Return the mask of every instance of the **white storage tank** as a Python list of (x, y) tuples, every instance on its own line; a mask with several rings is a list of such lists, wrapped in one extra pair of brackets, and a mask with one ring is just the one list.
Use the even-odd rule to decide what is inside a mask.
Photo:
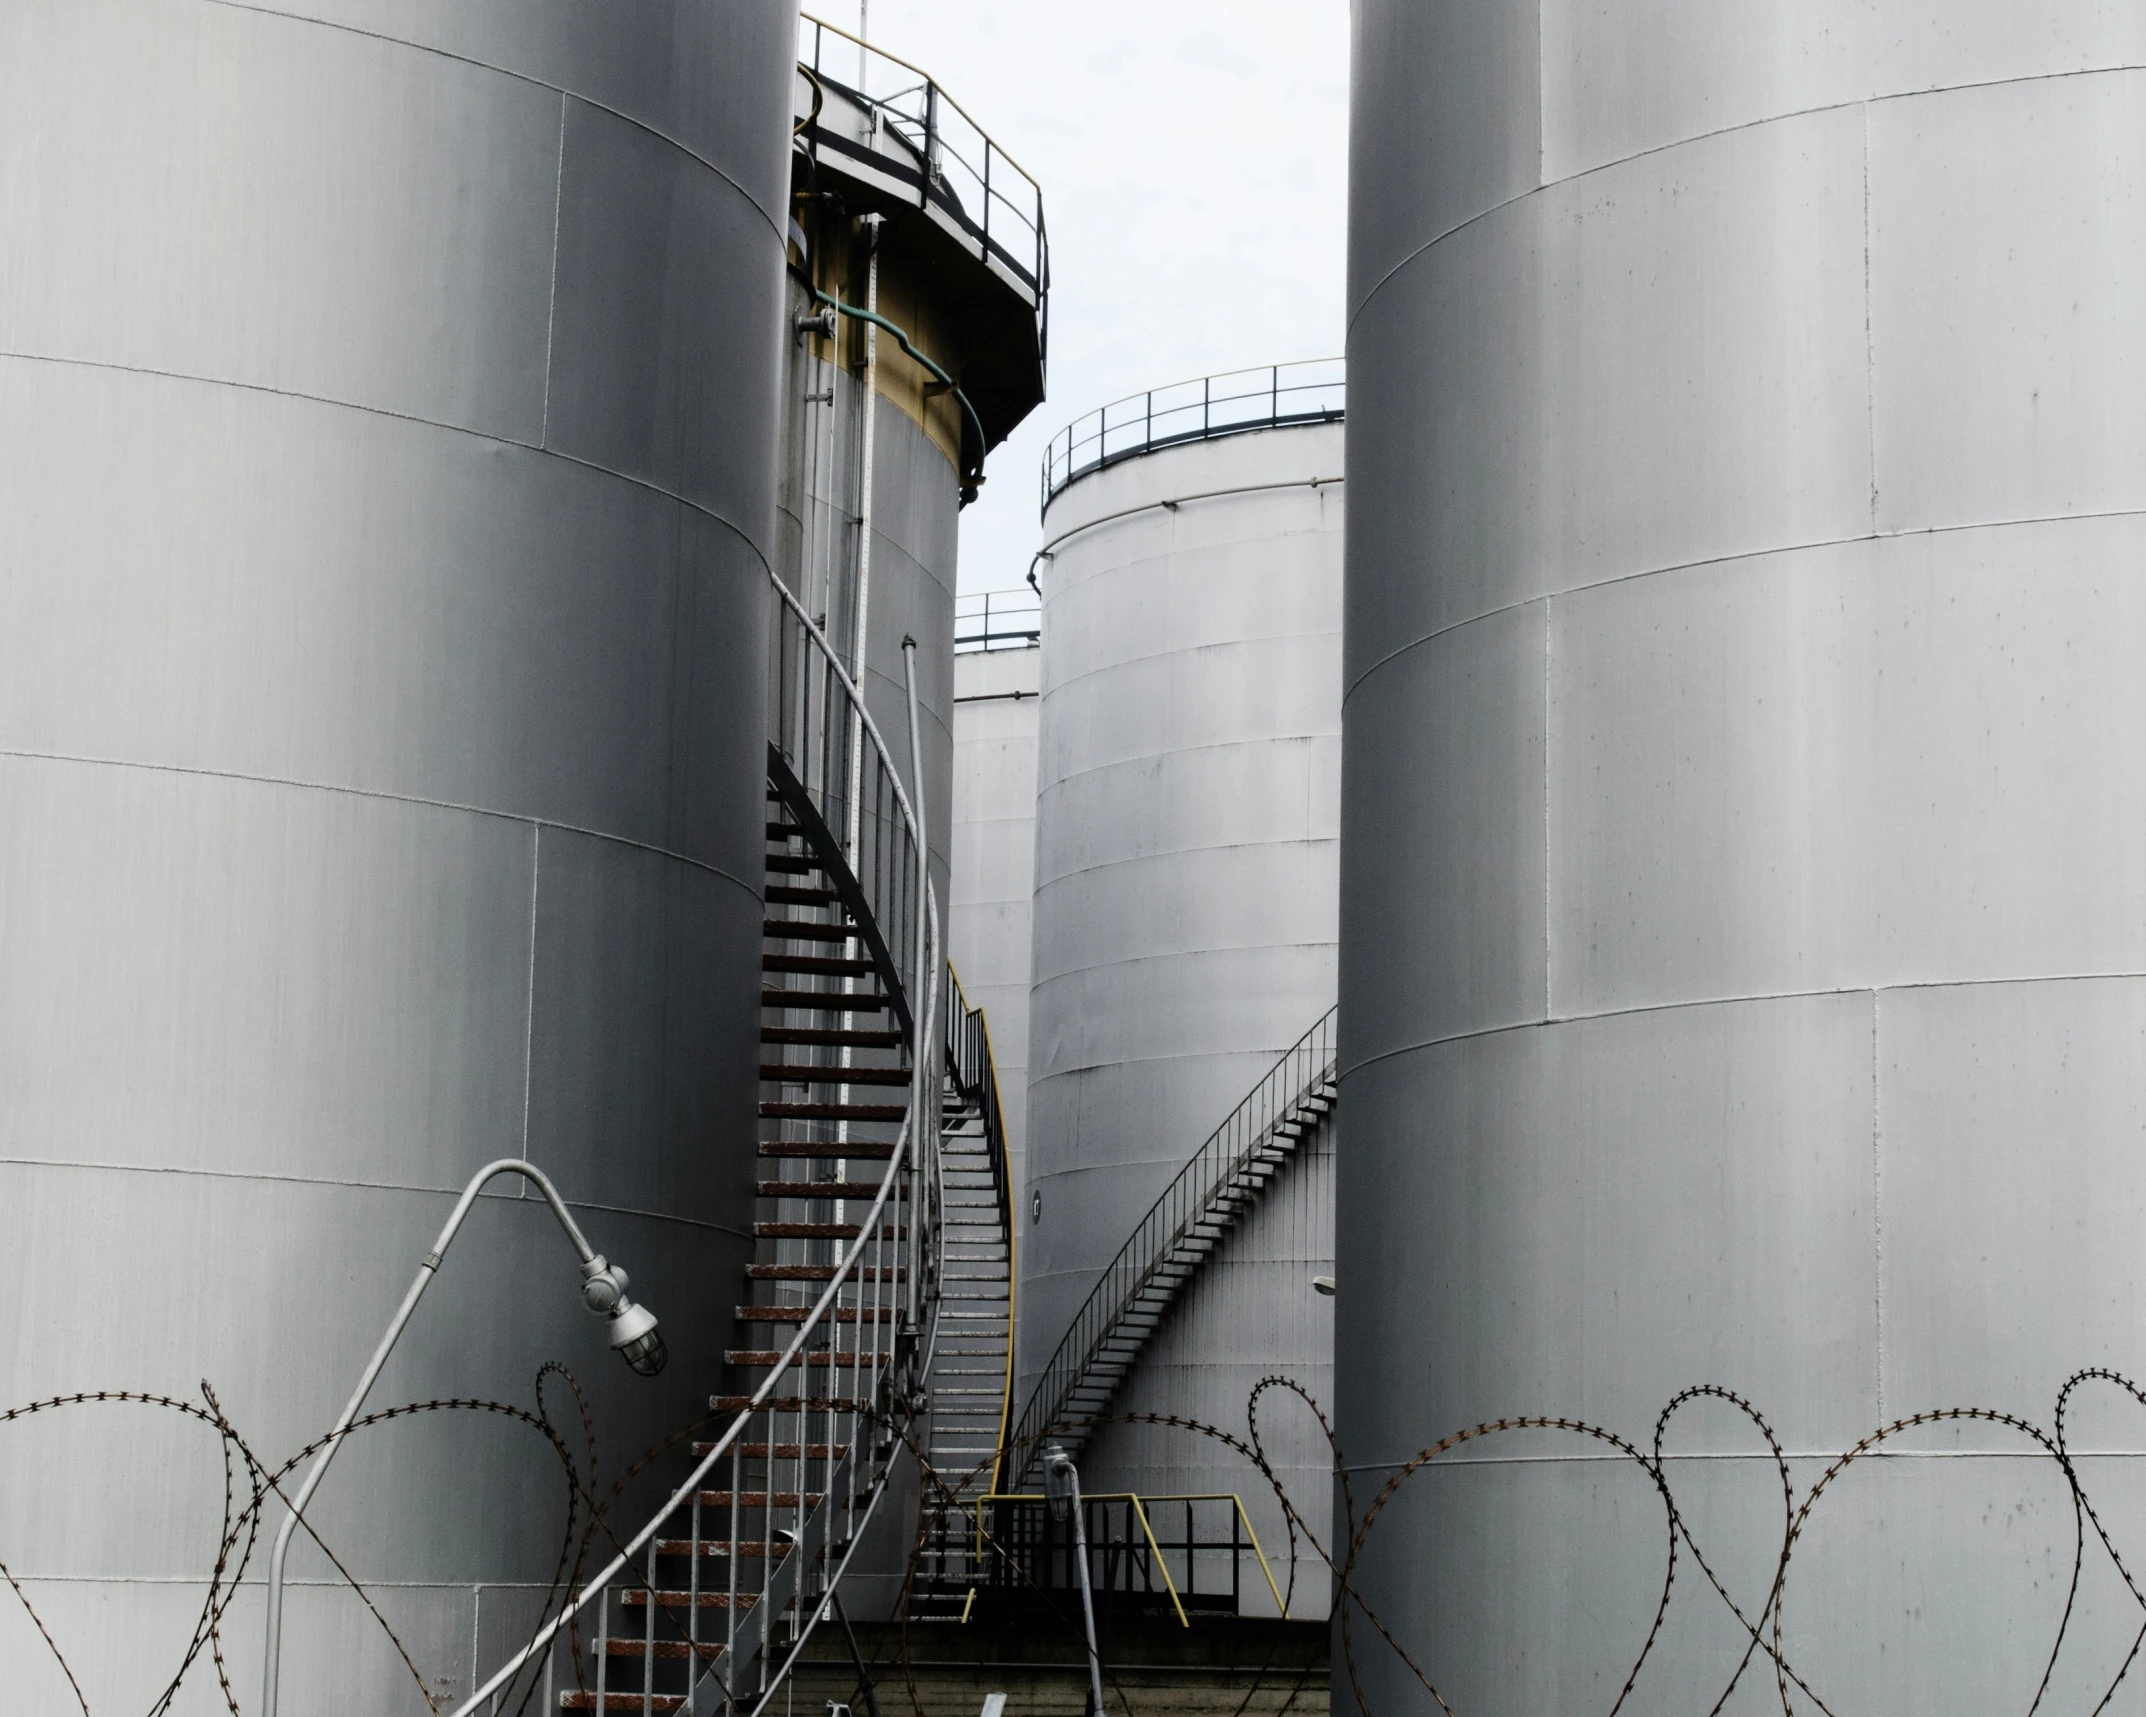
[[(1687, 1384), (1733, 1388), (1767, 1416), (1799, 1505), (1831, 1458), (1904, 1415), (1987, 1407), (2054, 1430), (2057, 1392), (2078, 1367), (2146, 1372), (2145, 781), (2146, 341), (2146, 14), (2099, 4), (1600, 6), (1591, 0), (1365, 1), (1356, 11), (1351, 263), (1351, 485), (1342, 931), (1341, 1434), (1360, 1505), (1435, 1438), (1506, 1415), (1570, 1415), (1651, 1447), (1657, 1413)], [(2093, 1707), (2127, 1662), (2139, 1615), (2089, 1526), (2085, 1575), (2052, 1673), (2077, 1539), (2072, 1495), (2049, 1453), (2014, 1427), (1946, 1421), (1899, 1435), (1832, 1485), (1796, 1539), (1778, 1637), (1794, 1682), (1778, 1688), (1767, 1596), (1783, 1539), (1782, 1479), (1756, 1425), (1714, 1399), (1669, 1423), (1667, 1475), (1688, 1524), (1669, 1613), (1626, 1708), (1708, 1710), (1753, 1642), (1692, 1560), (1701, 1553), (1763, 1636), (1727, 1709), (2028, 1710)], [(1455, 1711), (1609, 1710), (1653, 1624), (1668, 1546), (1660, 1496), (1634, 1463), (1584, 1436), (1535, 1433), (1468, 1444), (1409, 1482), (1372, 1536), (1356, 1585)], [(2070, 1405), (2081, 1479), (2134, 1570), (2146, 1435), (2133, 1400), (2097, 1382)], [(1359, 1622), (1352, 1636), (1370, 1710), (1423, 1708), (1417, 1675)]]
[(1041, 682), (1038, 603), (1024, 590), (1025, 602), (998, 592), (964, 598), (955, 624), (951, 876), (946, 930), (949, 955), (969, 1005), (984, 1009), (997, 1071), (1017, 1204), (1026, 1181), (1026, 1121), (1038, 734)]
[[(0, 1133), (0, 1403), (105, 1388), (216, 1400), (261, 1459), (278, 1465), (331, 1425), (467, 1176), (492, 1158), (535, 1159), (663, 1322), (671, 1367), (653, 1384), (629, 1376), (579, 1305), (576, 1260), (543, 1204), (505, 1181), (475, 1210), (374, 1392), (377, 1405), (457, 1395), (530, 1406), (539, 1365), (563, 1359), (591, 1397), (607, 1483), (638, 1450), (706, 1410), (750, 1242), (764, 769), (762, 661), (774, 533), (795, 6), (647, 2), (620, 16), (559, 0), (196, 4), (173, 0), (32, 0), (0, 9)], [(309, 1514), (396, 1636), (300, 1537), (283, 1639), (283, 1710), (382, 1713), (461, 1693), (529, 1627), (557, 1562), (566, 1489), (555, 1453), (528, 1424), (469, 1412), (425, 1414), (354, 1437)], [(147, 1708), (180, 1666), (216, 1557), (227, 1470), (214, 1433), (167, 1411), (105, 1403), (15, 1422), (0, 1483), (4, 1559), (94, 1710)], [(11, 1709), (73, 1710), (77, 1697), (21, 1604), (6, 1602), (0, 1632)], [(262, 1545), (222, 1623), (221, 1654), (249, 1711), (260, 1687)], [(221, 1709), (213, 1663), (199, 1657), (178, 1708)], [(579, 1417), (555, 1379), (544, 1403), (578, 1451)]]
[[(1155, 1199), (1233, 1109), (1334, 1001), (1338, 856), (1342, 483), (1341, 366), (1285, 366), (1158, 391), (1079, 424), (1054, 446), (1040, 573), (1044, 605), (1037, 805), (1029, 1112), (1018, 1395), (1025, 1401), (1078, 1307)], [(1281, 1370), (1323, 1390), (1331, 1360), (1331, 1304), (1314, 1293), (1311, 1277), (1329, 1270), (1328, 1143), (1300, 1154), (1254, 1214), (1185, 1290), (1117, 1396), (1116, 1412), (1174, 1411), (1242, 1434), (1247, 1393), (1261, 1375)], [(1120, 1425), (1101, 1432), (1081, 1457), (1086, 1488), (1149, 1495), (1248, 1490), (1257, 1480), (1234, 1456), (1187, 1434)], [(1281, 1537), (1279, 1514), (1259, 1513), (1261, 1538)], [(1315, 1471), (1308, 1489), (1322, 1511), (1327, 1480)]]

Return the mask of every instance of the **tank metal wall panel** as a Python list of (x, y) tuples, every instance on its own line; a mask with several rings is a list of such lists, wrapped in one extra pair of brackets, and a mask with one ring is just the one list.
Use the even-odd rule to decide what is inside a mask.
[[(2083, 1366), (2146, 1372), (2136, 1137), (2146, 798), (2138, 773), (2142, 459), (2141, 19), (2089, 0), (2036, 12), (1902, 0), (1761, 7), (1735, 18), (1680, 0), (1607, 9), (1570, 0), (1447, 11), (1371, 0), (1357, 10), (1341, 995), (1343, 1102), (1353, 1148), (1338, 1159), (1338, 1392), (1358, 1495), (1437, 1437), (1510, 1414), (1573, 1415), (1639, 1439), (1676, 1389), (1711, 1381), (1748, 1395), (1779, 1433), (1800, 1493), (1839, 1452), (1897, 1415), (1971, 1404), (2050, 1423), (2059, 1386)], [(1783, 1636), (1791, 1664), (1835, 1710), (2031, 1703), (2069, 1583), (2074, 1514), (2059, 1475), (2009, 1432), (1933, 1427), (1840, 1482), (1797, 1545)], [(1533, 1433), (1441, 1459), (1379, 1527), (1357, 1582), (1456, 1710), (1607, 1708), (1641, 1646), (1660, 1590), (1660, 1512), (1640, 1472)], [(1710, 1407), (1678, 1419), (1668, 1438), (1677, 1503), (1733, 1592), (1764, 1593), (1780, 1543), (1779, 1485), (1750, 1425)], [(1504, 122), (1437, 162), (1420, 93), (1436, 81), (1517, 84), (1512, 55), (1539, 29), (1538, 176), (1524, 184), (1473, 165), (1514, 159)], [(1632, 1696), (1647, 1709), (1705, 1708), (1727, 1684), (1747, 1637), (1680, 1575), (1666, 1630)], [(2094, 1555), (2046, 1702), (2093, 1704), (2130, 1647), (2137, 1611)], [(2136, 1414), (2121, 1397), (2075, 1404), (2072, 1432), (2104, 1518), (2133, 1517), (2146, 1481)], [(1407, 1668), (1358, 1635), (1364, 1693), (1381, 1710), (1421, 1696)]]
[[(478, 1208), (374, 1393), (378, 1404), (456, 1395), (526, 1403), (545, 1359), (573, 1366), (613, 1456), (626, 1457), (705, 1411), (749, 1245), (763, 812), (766, 561), (773, 551), (793, 6), (642, 5), (627, 22), (558, 3), (323, 5), (332, 22), (184, 0), (28, 2), (0, 13), (0, 702), (0, 1238), (12, 1264), (0, 1368), (6, 1404), (88, 1387), (217, 1396), (257, 1452), (278, 1462), (331, 1423), (462, 1182), (490, 1158), (535, 1156), (662, 1319), (673, 1364), (653, 1387), (627, 1375), (577, 1302), (572, 1254), (543, 1207), (508, 1182)], [(173, 1671), (214, 1550), (224, 1477), (213, 1439), (170, 1418), (104, 1408), (26, 1423), (0, 1479), (0, 1535), (98, 1706), (146, 1704)], [(538, 1435), (499, 1418), (431, 1413), (354, 1439), (316, 1503), (319, 1527), (394, 1620), (434, 1692), (452, 1694), (551, 1575), (563, 1522), (557, 1461)], [(292, 1708), (386, 1712), (409, 1703), (408, 1671), (323, 1558), (301, 1543), (284, 1659)], [(232, 1610), (224, 1653), (243, 1682), (261, 1646), (255, 1587)], [(48, 1671), (14, 1613), (0, 1627), (0, 1662)], [(180, 1709), (222, 1708), (211, 1669), (197, 1663)]]
[[(2146, 334), (2127, 286), (2146, 272), (2146, 70), (2130, 70), (1878, 104), (1871, 111), (1871, 298), (1878, 527), (1886, 532), (2139, 508), (2146, 503), (2146, 415), (2135, 409), (2146, 385)], [(2083, 159), (2098, 164), (2090, 175), (2072, 169)]]

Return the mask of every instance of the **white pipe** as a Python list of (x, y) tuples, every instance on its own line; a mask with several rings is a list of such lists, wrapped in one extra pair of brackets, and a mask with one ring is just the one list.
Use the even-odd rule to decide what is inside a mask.
[[(875, 459), (877, 324), (867, 320), (858, 528), (857, 575), (851, 672), (858, 691), (849, 727), (849, 761), (843, 856), (854, 876), (859, 869), (863, 777), (862, 688), (866, 681)], [(875, 214), (862, 217), (869, 244), (866, 308), (876, 314), (881, 217)], [(839, 1052), (838, 1065), (846, 1071), (853, 1063), (853, 1048), (846, 1043)], [(838, 1087), (837, 1102), (845, 1108), (852, 1102), (852, 1088), (846, 1083)], [(847, 1118), (837, 1122), (837, 1142), (846, 1144), (850, 1136)], [(844, 1013), (842, 1028), (846, 1036), (855, 1028), (855, 1015)], [(855, 978), (843, 979), (845, 991), (855, 988)], [(863, 49), (860, 44), (860, 90)]]
[[(903, 642), (908, 728), (912, 765), (911, 790), (920, 827), (927, 831), (918, 849), (919, 868), (917, 917), (914, 947), (917, 1001), (923, 1003), (931, 934), (928, 826), (926, 819), (915, 674), (916, 638), (906, 634)], [(911, 1161), (910, 1264), (907, 1286), (907, 1320), (913, 1328), (919, 1321), (922, 1307), (923, 1223), (923, 1134), (920, 1128)], [(919, 1117), (925, 1115), (936, 1012), (920, 1005), (912, 1021), (915, 1043), (912, 1061), (911, 1112)], [(935, 982), (936, 969), (927, 974)]]
[[(857, 561), (858, 571), (850, 671), (859, 693), (852, 719), (844, 858), (856, 870), (860, 829), (863, 756), (859, 720), (866, 674), (875, 470), (876, 388), (878, 325), (870, 320), (865, 321), (866, 357), (864, 386)], [(867, 278), (866, 309), (877, 315), (881, 215), (862, 217), (870, 248)]]
[(286, 1560), (290, 1543), (304, 1511), (420, 1299), (439, 1268), (444, 1254), (484, 1185), (502, 1173), (516, 1172), (537, 1184), (586, 1265), (597, 1256), (548, 1177), (531, 1163), (520, 1159), (498, 1159), (482, 1168), (466, 1187), (418, 1271), (319, 1455), (292, 1500), (272, 1551), (268, 1583), (262, 1705), (263, 1717), (275, 1717), (278, 1707), (281, 1629)]

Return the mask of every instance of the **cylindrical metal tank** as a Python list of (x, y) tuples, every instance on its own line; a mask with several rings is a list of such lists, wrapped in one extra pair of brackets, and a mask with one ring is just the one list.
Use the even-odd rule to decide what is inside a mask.
[[(1903, 1414), (1977, 1405), (2052, 1425), (2058, 1389), (2079, 1366), (2146, 1372), (2146, 1089), (2137, 1052), (2146, 1005), (2141, 559), (2146, 552), (2146, 16), (2098, 5), (1630, 6), (1365, 0), (1355, 11), (1349, 543), (1341, 990), (1340, 1431), (1360, 1506), (1420, 1447), (1479, 1421), (1540, 1413), (1588, 1420), (1650, 1448), (1656, 1414), (1687, 1384), (1730, 1387), (1767, 1415), (1800, 1500), (1833, 1455)], [(1951, 1422), (1904, 1434), (1828, 1488), (1790, 1564), (1782, 1642), (1790, 1666), (1836, 1712), (2027, 1708), (2050, 1657), (2070, 1577), (2075, 1513), (2054, 1462), (2017, 1430)], [(1407, 1484), (1372, 1535), (1356, 1585), (1456, 1711), (1609, 1709), (1656, 1614), (1666, 1545), (1660, 1497), (1634, 1463), (1581, 1436), (1536, 1433), (1464, 1446)], [(1751, 1641), (1691, 1558), (1701, 1551), (1748, 1618), (1763, 1614), (1782, 1538), (1781, 1480), (1757, 1430), (1722, 1401), (1699, 1401), (1667, 1427), (1668, 1478), (1690, 1527), (1668, 1617), (1628, 1708), (1706, 1710)], [(2044, 1709), (2091, 1705), (2121, 1666), (2139, 1617), (2088, 1533), (2088, 1574)], [(2082, 1476), (2112, 1523), (2146, 1502), (2138, 1409), (2099, 1385), (2071, 1408)], [(1358, 1620), (1357, 1660), (1372, 1709), (1418, 1709), (1416, 1676)], [(1775, 1667), (1759, 1653), (1729, 1709), (1775, 1702)]]
[(1048, 266), (1039, 188), (927, 73), (816, 19), (800, 31), (793, 162), (791, 312), (795, 329), (786, 395), (785, 464), (779, 523), (781, 573), (853, 669), (906, 777), (910, 768), (904, 639), (913, 639), (930, 871), (940, 902), (948, 900), (953, 758), (953, 647), (959, 511), (981, 481), (982, 460), (1042, 397)]
[(1017, 1204), (1026, 1181), (1026, 1116), (1034, 877), (1037, 751), (1041, 681), (1041, 647), (1031, 642), (1008, 647), (965, 649), (954, 657), (951, 879), (947, 920), (947, 949), (970, 1006), (984, 1009), (998, 1078)]
[[(1153, 1201), (1234, 1107), (1333, 1001), (1338, 878), (1342, 426), (1317, 423), (1167, 441), (1168, 424), (1063, 483), (1046, 508), (1029, 1079), (1029, 1185), (1024, 1195), (1018, 1396), (1025, 1401), (1077, 1308)], [(1326, 1152), (1306, 1152), (1192, 1283), (1118, 1394), (1116, 1411), (1171, 1411), (1242, 1433), (1247, 1391), (1266, 1372), (1287, 1371), (1323, 1391), (1331, 1356), (1331, 1309), (1310, 1286), (1327, 1253)], [(1215, 1445), (1185, 1434), (1127, 1426), (1104, 1429), (1082, 1455), (1087, 1488), (1153, 1494), (1246, 1490), (1254, 1475)], [(1261, 1536), (1280, 1537), (1280, 1516), (1259, 1516)], [(1306, 1447), (1283, 1458), (1325, 1464)]]
[[(376, 1405), (454, 1395), (530, 1405), (540, 1363), (568, 1362), (594, 1409), (603, 1488), (644, 1445), (705, 1413), (749, 1246), (764, 776), (763, 639), (774, 532), (794, 5), (652, 3), (617, 17), (560, 0), (317, 0), (235, 7), (184, 0), (30, 0), (0, 10), (0, 1255), (6, 1258), (0, 1394), (8, 1405), (85, 1388), (215, 1397), (260, 1457), (277, 1465), (332, 1423), (463, 1181), (488, 1159), (526, 1155), (548, 1170), (665, 1329), (671, 1369), (653, 1385), (629, 1376), (578, 1304), (576, 1261), (543, 1205), (507, 1181), (474, 1212), (373, 1395)], [(95, 1709), (145, 1707), (178, 1667), (215, 1558), (226, 1471), (213, 1434), (166, 1411), (103, 1404), (17, 1421), (0, 1465), (0, 1551)], [(527, 1424), (464, 1412), (426, 1414), (356, 1436), (308, 1516), (378, 1605), (431, 1695), (454, 1696), (525, 1629), (554, 1573), (568, 1492), (553, 1449)], [(284, 1635), (285, 1710), (405, 1711), (416, 1696), (395, 1645), (301, 1537)], [(0, 1604), (0, 1658), (16, 1708), (71, 1710), (75, 1698), (21, 1607)], [(261, 1646), (260, 1554), (223, 1625), (222, 1656), (250, 1702)], [(544, 1403), (579, 1458), (580, 1417), (555, 1379)], [(203, 1658), (178, 1708), (223, 1709)]]

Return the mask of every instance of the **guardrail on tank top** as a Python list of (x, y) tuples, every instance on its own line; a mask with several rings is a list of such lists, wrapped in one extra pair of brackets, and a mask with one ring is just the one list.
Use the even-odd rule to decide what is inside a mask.
[[(803, 73), (860, 101), (915, 160), (905, 177), (913, 181), (920, 202), (944, 215), (977, 246), (981, 256), (1009, 272), (1036, 300), (1039, 328), (1045, 319), (1049, 278), (1048, 249), (1040, 186), (927, 72), (815, 17), (800, 16), (797, 60)], [(804, 127), (808, 146), (821, 140), (815, 122)]]
[(1331, 357), (1200, 377), (1131, 395), (1086, 414), (1052, 437), (1042, 469), (1042, 504), (1044, 508), (1073, 481), (1126, 459), (1167, 447), (1268, 429), (1344, 421), (1346, 413), (1345, 360)]

